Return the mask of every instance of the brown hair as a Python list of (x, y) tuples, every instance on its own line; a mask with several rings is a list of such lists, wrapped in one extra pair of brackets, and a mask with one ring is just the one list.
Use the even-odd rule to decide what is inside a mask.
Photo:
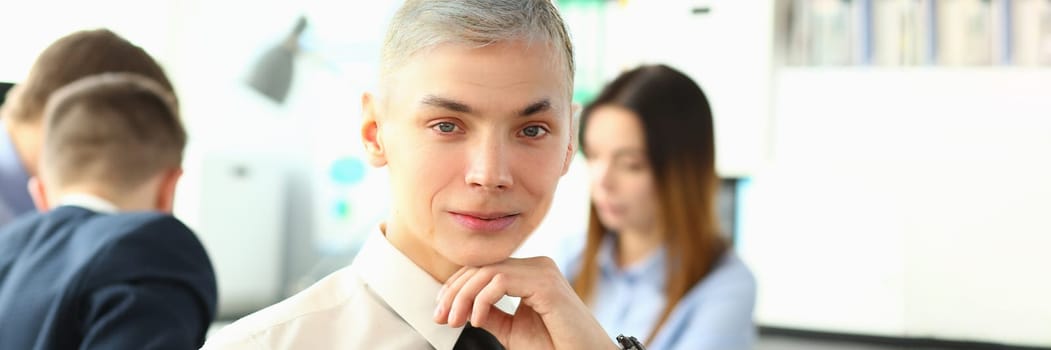
[(61, 38), (46, 48), (38, 57), (25, 81), (16, 85), (17, 94), (8, 96), (9, 112), (8, 117), (20, 122), (34, 122), (39, 121), (48, 98), (53, 92), (66, 85), (81, 78), (97, 74), (111, 72), (123, 72), (136, 73), (152, 79), (169, 91), (174, 91), (173, 87), (159, 64), (141, 48), (105, 28), (87, 31), (79, 31)]
[(99, 184), (114, 192), (136, 188), (163, 170), (180, 167), (187, 136), (179, 118), (174, 98), (168, 90), (149, 78), (129, 73), (108, 73), (81, 79), (56, 91), (46, 105), (44, 121), (45, 138), (42, 155), (42, 173), (59, 187), (85, 183)]
[[(715, 199), (718, 183), (715, 166), (715, 150), (711, 110), (705, 95), (697, 84), (684, 74), (664, 65), (640, 67), (624, 73), (608, 85), (591, 104), (584, 109), (581, 116), (580, 141), (586, 131), (590, 114), (598, 107), (611, 105), (622, 107), (634, 112), (643, 125), (648, 159), (653, 169), (657, 187), (658, 209), (657, 220), (663, 230), (664, 244), (667, 250), (667, 266), (666, 305), (648, 339), (653, 339), (678, 303), (693, 286), (707, 276), (726, 249), (727, 244), (720, 234), (717, 220)], [(599, 274), (597, 258), (602, 241), (610, 231), (602, 225), (593, 204), (590, 211), (587, 240), (580, 273), (573, 285), (580, 297), (587, 301), (593, 297)]]

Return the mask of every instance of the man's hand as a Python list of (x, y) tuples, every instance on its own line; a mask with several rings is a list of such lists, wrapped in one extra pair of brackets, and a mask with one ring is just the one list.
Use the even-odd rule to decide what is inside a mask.
[[(484, 328), (491, 333), (508, 349), (618, 349), (565, 279), (551, 259), (543, 257), (524, 259), (509, 259), (501, 263), (480, 267), (464, 267), (447, 280), (438, 296), (439, 300), (435, 316), (435, 322), (459, 327), (470, 321), (473, 326)], [(509, 315), (492, 306), (505, 295), (520, 297), (522, 302), (514, 316)]]

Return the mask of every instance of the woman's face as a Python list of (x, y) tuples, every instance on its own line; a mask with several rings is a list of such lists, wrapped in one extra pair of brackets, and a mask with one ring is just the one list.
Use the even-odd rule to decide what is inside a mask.
[(584, 139), (584, 150), (588, 160), (591, 185), (591, 198), (600, 220), (607, 229), (618, 231), (650, 232), (656, 228), (657, 197), (654, 174), (648, 160), (644, 129), (640, 119), (635, 113), (622, 107), (605, 105), (594, 109), (587, 121)]

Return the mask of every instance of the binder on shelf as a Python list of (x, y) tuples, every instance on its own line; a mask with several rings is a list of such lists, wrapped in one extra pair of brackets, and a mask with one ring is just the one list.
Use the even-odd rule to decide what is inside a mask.
[(791, 26), (792, 33), (788, 36), (791, 42), (788, 46), (789, 57), (788, 62), (794, 65), (848, 65), (860, 63), (859, 46), (863, 44), (859, 38), (860, 28), (857, 5), (861, 1), (851, 0), (798, 0), (793, 2), (789, 16), (793, 22)]
[(877, 65), (892, 66), (929, 64), (933, 62), (932, 48), (934, 44), (933, 40), (932, 11), (933, 0), (876, 0), (872, 9), (873, 63)]
[(935, 7), (937, 38), (936, 36), (938, 65), (955, 66), (991, 65), (994, 61), (994, 46), (995, 28), (994, 13), (992, 1), (988, 0), (955, 0), (951, 1), (938, 1)]
[(1011, 25), (1013, 21), (1013, 14), (1011, 10), (1013, 6), (1013, 0), (996, 0), (991, 3), (991, 9), (992, 49), (992, 64), (1009, 65), (1013, 64), (1013, 47), (1014, 43)]
[(790, 65), (830, 66), (841, 65), (914, 66), (922, 65), (952, 66), (988, 66), (992, 65), (1051, 66), (1051, 0), (780, 0), (786, 10), (779, 12), (778, 19), (786, 34), (778, 36), (781, 57)]
[(1010, 49), (1012, 64), (1023, 66), (1051, 65), (1051, 0), (1013, 0), (1009, 12), (1011, 21), (1010, 26), (1012, 41)]
[(874, 19), (872, 14), (874, 5), (872, 0), (857, 0), (853, 13), (855, 20), (856, 35), (857, 41), (855, 45), (855, 57), (858, 64), (869, 65), (874, 63), (874, 37), (873, 33)]

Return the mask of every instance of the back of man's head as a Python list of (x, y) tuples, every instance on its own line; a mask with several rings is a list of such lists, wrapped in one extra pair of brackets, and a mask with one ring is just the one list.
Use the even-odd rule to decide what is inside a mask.
[(44, 114), (45, 138), (41, 161), (41, 174), (46, 185), (54, 189), (84, 186), (104, 189), (119, 196), (122, 192), (135, 190), (164, 171), (180, 168), (187, 137), (179, 117), (176, 102), (168, 88), (144, 76), (128, 73), (108, 73), (81, 79), (56, 91), (48, 101)]
[(573, 48), (563, 21), (551, 0), (407, 0), (396, 13), (389, 27), (381, 52), (381, 83), (386, 84), (391, 77), (412, 56), (441, 44), (452, 43), (480, 47), (509, 40), (523, 40), (540, 44), (550, 45), (559, 56), (551, 59), (558, 60), (565, 69), (567, 86), (571, 92), (574, 69)]
[(126, 72), (139, 74), (154, 80), (169, 91), (173, 91), (172, 85), (158, 63), (141, 48), (110, 31), (105, 29), (74, 32), (53, 43), (42, 52), (33, 65), (26, 80), (17, 84), (12, 97), (8, 96), (7, 106), (3, 118), (11, 118), (14, 122), (35, 123), (40, 121), (45, 104), (52, 93), (65, 85), (84, 77), (109, 72)]

